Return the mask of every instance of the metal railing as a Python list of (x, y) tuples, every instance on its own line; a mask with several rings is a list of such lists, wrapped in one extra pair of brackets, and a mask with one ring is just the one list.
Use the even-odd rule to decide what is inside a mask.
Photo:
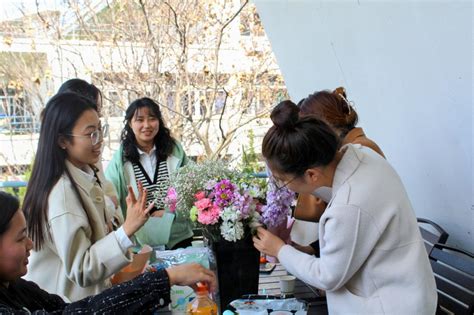
[(24, 134), (33, 133), (38, 133), (40, 129), (40, 123), (35, 117), (31, 116), (8, 116), (0, 116), (0, 133)]
[(20, 189), (27, 186), (27, 182), (25, 181), (0, 181), (0, 191), (3, 190), (10, 188), (12, 189), (14, 196), (15, 194), (18, 198), (19, 197)]
[(25, 187), (27, 186), (27, 182), (25, 181), (0, 181), (0, 188), (18, 188)]

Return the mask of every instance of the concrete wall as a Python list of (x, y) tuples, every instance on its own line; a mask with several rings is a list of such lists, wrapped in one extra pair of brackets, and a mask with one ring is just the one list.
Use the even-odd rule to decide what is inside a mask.
[(389, 160), (399, 173), (406, 186), (417, 215), (431, 219), (443, 226), (450, 234), (449, 243), (474, 251), (474, 220), (473, 155), (474, 117), (472, 97), (473, 15), (473, 1), (442, 0), (438, 1), (410, 0), (388, 1), (314, 1), (254, 0), (292, 97), (296, 101), (316, 90), (331, 89), (341, 85), (346, 87), (349, 99), (353, 100), (366, 133), (380, 145)]

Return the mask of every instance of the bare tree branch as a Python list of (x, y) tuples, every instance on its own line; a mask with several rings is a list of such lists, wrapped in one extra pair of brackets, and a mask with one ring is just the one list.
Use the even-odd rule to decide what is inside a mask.
[(222, 121), (223, 115), (225, 111), (227, 102), (228, 94), (227, 90), (224, 88), (223, 88), (225, 95), (225, 96), (224, 100), (223, 105), (220, 116), (219, 117), (219, 130), (220, 128), (222, 138), (224, 142), (226, 141), (227, 137), (226, 137), (222, 128)]

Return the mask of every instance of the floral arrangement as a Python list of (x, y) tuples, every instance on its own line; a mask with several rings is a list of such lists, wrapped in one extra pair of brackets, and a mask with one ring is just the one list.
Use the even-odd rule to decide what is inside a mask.
[(170, 188), (165, 200), (171, 212), (175, 212), (179, 216), (184, 216), (194, 222), (197, 227), (202, 228), (205, 235), (215, 240), (222, 238), (233, 242), (243, 239), (245, 235), (257, 227), (262, 225), (260, 213), (262, 209), (266, 185), (265, 180), (251, 177), (230, 169), (223, 161), (206, 161), (199, 164), (191, 163), (170, 175)]
[(275, 227), (281, 224), (289, 213), (290, 207), (296, 195), (285, 187), (279, 189), (270, 181), (247, 174), (230, 169), (224, 161), (206, 161), (202, 163), (190, 163), (170, 175), (170, 186), (165, 201), (170, 211), (179, 216), (183, 216), (193, 222), (197, 228), (201, 228), (206, 236), (214, 241), (221, 239), (234, 242), (242, 239), (257, 227), (263, 225), (270, 227)]
[(295, 193), (291, 191), (285, 187), (281, 188), (277, 188), (273, 181), (269, 181), (268, 186), (268, 190), (266, 196), (266, 204), (262, 210), (262, 223), (269, 227), (276, 227), (283, 223), (288, 215), (293, 202), (295, 199)]

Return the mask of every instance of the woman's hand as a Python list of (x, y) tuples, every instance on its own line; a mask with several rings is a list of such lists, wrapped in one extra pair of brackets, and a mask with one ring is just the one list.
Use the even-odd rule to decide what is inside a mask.
[(189, 286), (196, 290), (196, 282), (203, 282), (207, 283), (211, 291), (215, 291), (217, 287), (217, 280), (215, 274), (211, 271), (196, 263), (189, 264), (185, 264), (173, 266), (166, 269), (169, 279), (171, 285), (176, 285)]
[(285, 245), (284, 241), (270, 232), (260, 226), (257, 230), (257, 234), (253, 238), (254, 245), (259, 251), (263, 253), (274, 257), (278, 257), (278, 253), (282, 246)]
[(126, 199), (127, 207), (127, 214), (125, 222), (123, 225), (123, 228), (126, 234), (129, 238), (134, 235), (135, 232), (145, 224), (149, 217), (149, 213), (153, 206), (153, 202), (146, 208), (146, 201), (147, 193), (146, 189), (144, 189), (142, 184), (138, 181), (138, 187), (139, 195), (137, 200), (131, 186), (128, 186), (128, 195)]

